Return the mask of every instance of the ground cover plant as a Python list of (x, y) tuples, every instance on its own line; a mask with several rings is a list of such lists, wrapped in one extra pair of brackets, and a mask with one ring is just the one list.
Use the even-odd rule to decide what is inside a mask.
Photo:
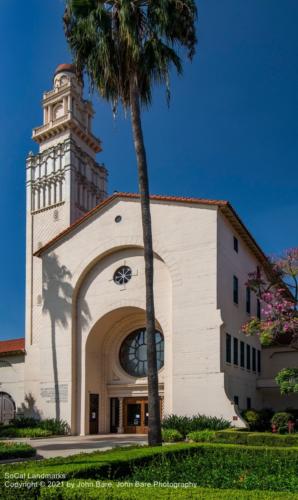
[(5, 426), (5, 428), (1, 429), (0, 430), (0, 439), (3, 438), (29, 438), (48, 437), (52, 435), (52, 433), (51, 432), (44, 429), (38, 427), (32, 428), (31, 427), (27, 428), (16, 428), (12, 426)]
[(0, 460), (4, 460), (20, 458), (27, 458), (35, 456), (36, 452), (34, 448), (29, 445), (25, 443), (5, 442), (0, 442)]
[(26, 482), (29, 474), (33, 478), (36, 474), (38, 479), (30, 479), (36, 484), (28, 490), (19, 486), (18, 491), (22, 491), (22, 498), (37, 498), (41, 493), (41, 488), (54, 481), (53, 475), (57, 475), (59, 481), (64, 484), (59, 491), (66, 490), (65, 481), (76, 479), (84, 480), (133, 481), (184, 483), (194, 482), (199, 487), (231, 489), (237, 490), (237, 499), (239, 490), (264, 490), (264, 497), (267, 491), (290, 492), (298, 493), (298, 448), (276, 448), (208, 443), (194, 444), (180, 443), (161, 447), (141, 447), (125, 449), (116, 449), (106, 452), (97, 452), (90, 454), (82, 454), (65, 458), (60, 458), (16, 464), (12, 467), (8, 465), (0, 467), (0, 498), (10, 499), (15, 498), (16, 490), (5, 487), (5, 473), (23, 474), (25, 479), (18, 479), (18, 483), (22, 481)]
[(162, 438), (164, 442), (178, 442), (183, 440), (183, 438), (182, 434), (178, 431), (174, 429), (163, 429), (162, 432)]
[(9, 423), (11, 424), (0, 426), (0, 438), (14, 438), (18, 437), (23, 438), (27, 437), (31, 438), (40, 437), (47, 437), (51, 435), (64, 435), (69, 434), (69, 426), (66, 422), (62, 420), (52, 419), (48, 419), (42, 420), (31, 418), (16, 418)]

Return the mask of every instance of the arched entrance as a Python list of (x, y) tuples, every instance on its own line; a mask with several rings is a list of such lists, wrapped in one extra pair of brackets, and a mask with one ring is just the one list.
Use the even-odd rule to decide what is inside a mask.
[(15, 405), (14, 401), (11, 396), (7, 393), (3, 392), (0, 392), (0, 423), (3, 424), (8, 424), (15, 416)]
[[(81, 433), (121, 432), (130, 433), (146, 433), (148, 424), (148, 392), (146, 372), (146, 337), (144, 333), (145, 317), (145, 311), (137, 307), (121, 307), (108, 313), (98, 320), (89, 333), (85, 348), (85, 381), (84, 410), (84, 430), (81, 428)], [(164, 386), (164, 365), (163, 358), (164, 340), (162, 326), (157, 321), (156, 326), (157, 331), (156, 338), (159, 351), (159, 373), (160, 395), (163, 396)]]

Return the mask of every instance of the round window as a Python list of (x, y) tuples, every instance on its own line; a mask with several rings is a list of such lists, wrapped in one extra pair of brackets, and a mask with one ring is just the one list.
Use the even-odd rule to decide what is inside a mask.
[(132, 276), (132, 271), (130, 267), (123, 265), (125, 266), (122, 266), (115, 271), (113, 279), (116, 284), (121, 285), (128, 283)]
[[(130, 375), (137, 377), (143, 377), (147, 376), (148, 369), (147, 362), (147, 337), (146, 328), (136, 330), (128, 335), (121, 345), (120, 352), (120, 362), (123, 369)], [(164, 339), (162, 333), (156, 331), (155, 333), (157, 364), (158, 370), (162, 368), (164, 364)]]

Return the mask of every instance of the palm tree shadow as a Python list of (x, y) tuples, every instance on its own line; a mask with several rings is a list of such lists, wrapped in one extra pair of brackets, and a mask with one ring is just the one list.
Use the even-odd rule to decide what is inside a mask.
[[(56, 329), (57, 325), (67, 328), (72, 312), (72, 307), (73, 287), (70, 282), (72, 275), (65, 265), (60, 265), (57, 254), (54, 253), (44, 256), (43, 261), (42, 275), (43, 285), (43, 313), (50, 315), (53, 368), (54, 385), (55, 403), (55, 413), (56, 419), (60, 419), (60, 405), (59, 382), (57, 359), (56, 334)], [(83, 302), (81, 310), (81, 314), (83, 325), (87, 326), (91, 318), (87, 303)]]
[(17, 415), (21, 416), (22, 417), (28, 417), (33, 418), (39, 420), (41, 419), (41, 415), (36, 405), (36, 401), (32, 393), (29, 393), (25, 395), (24, 400), (24, 401), (26, 401), (21, 403), (20, 407), (17, 408)]

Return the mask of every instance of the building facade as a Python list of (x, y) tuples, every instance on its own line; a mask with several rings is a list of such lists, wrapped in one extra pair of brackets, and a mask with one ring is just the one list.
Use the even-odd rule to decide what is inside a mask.
[[(82, 87), (71, 65), (59, 65), (55, 73), (53, 90), (43, 95), (44, 124), (33, 131), (33, 138), (39, 145), (39, 152), (27, 158), (26, 323), (25, 343), (20, 339), (12, 351), (6, 342), (0, 342), (0, 411), (3, 406), (2, 420), (8, 419), (9, 411), (46, 418), (54, 417), (66, 420), (74, 434), (106, 432), (146, 432), (148, 420), (146, 360), (145, 303), (145, 282), (140, 204), (139, 195), (122, 193), (107, 196), (107, 169), (96, 161), (96, 155), (101, 149), (100, 141), (92, 134), (92, 104), (82, 98)], [(281, 397), (273, 380), (280, 367), (295, 366), (295, 353), (289, 348), (262, 349), (257, 338), (244, 336), (240, 326), (252, 315), (260, 315), (260, 304), (245, 285), (248, 273), (267, 264), (266, 258), (229, 203), (222, 201), (159, 196), (151, 196), (155, 278), (156, 336), (159, 372), (159, 386), (162, 414), (190, 415), (198, 413), (226, 418), (236, 426), (244, 426), (239, 411), (248, 407), (281, 409), (298, 406), (297, 396)]]

